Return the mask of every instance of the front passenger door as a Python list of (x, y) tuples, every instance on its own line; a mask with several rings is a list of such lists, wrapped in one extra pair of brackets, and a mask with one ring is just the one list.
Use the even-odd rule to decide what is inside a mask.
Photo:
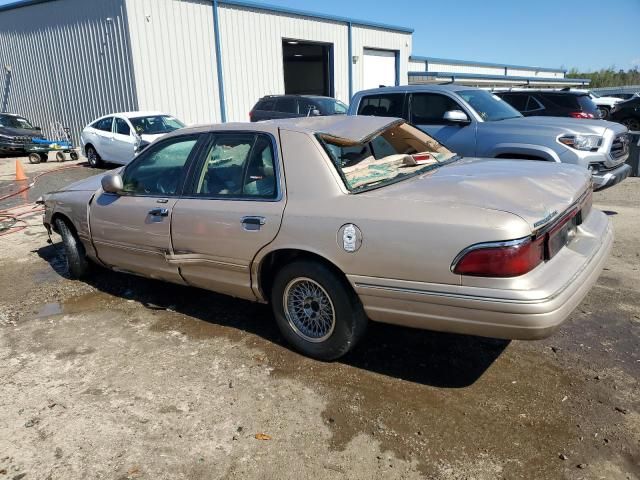
[(117, 194), (99, 191), (90, 205), (90, 223), (92, 239), (99, 259), (112, 268), (179, 283), (183, 283), (176, 265), (169, 263), (166, 258), (172, 253), (171, 236), (171, 217), (176, 200), (181, 193), (189, 166), (197, 154), (201, 135), (184, 135), (169, 138), (150, 147), (142, 153), (122, 171), (124, 189)]
[(473, 120), (468, 124), (451, 123), (443, 118), (446, 111), (457, 110), (462, 111), (471, 119), (468, 112), (453, 99), (446, 95), (435, 93), (412, 93), (410, 101), (410, 123), (415, 125), (452, 151), (464, 156), (474, 156), (476, 152), (476, 124)]

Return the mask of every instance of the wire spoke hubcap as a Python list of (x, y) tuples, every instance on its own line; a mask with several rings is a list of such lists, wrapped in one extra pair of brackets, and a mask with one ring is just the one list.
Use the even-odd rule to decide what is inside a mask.
[(316, 343), (326, 340), (333, 332), (335, 325), (335, 312), (333, 304), (329, 296), (322, 286), (310, 278), (296, 278), (286, 286), (283, 296), (283, 306), (286, 317), (291, 328), (301, 337), (308, 341)]

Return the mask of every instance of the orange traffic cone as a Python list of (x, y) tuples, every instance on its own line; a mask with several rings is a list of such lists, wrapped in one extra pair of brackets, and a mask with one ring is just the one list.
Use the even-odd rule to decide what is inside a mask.
[(22, 165), (19, 160), (16, 160), (16, 181), (21, 181), (28, 180), (28, 178), (25, 174)]

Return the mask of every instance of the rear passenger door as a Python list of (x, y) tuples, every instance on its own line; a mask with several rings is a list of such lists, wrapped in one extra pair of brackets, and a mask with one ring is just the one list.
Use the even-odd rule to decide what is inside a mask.
[(402, 118), (408, 121), (406, 103), (406, 95), (403, 93), (389, 93), (385, 94), (369, 95), (362, 98), (358, 106), (357, 115), (371, 116), (394, 117)]
[[(439, 93), (417, 92), (412, 94), (409, 102), (410, 122), (434, 138), (452, 151), (465, 156), (474, 156), (476, 152), (476, 123), (470, 113), (451, 97)], [(445, 112), (456, 110), (464, 112), (470, 120), (469, 124), (459, 123), (452, 123), (444, 119)]]
[(302, 116), (299, 113), (297, 99), (294, 97), (281, 97), (277, 98), (272, 118), (276, 119), (283, 118), (289, 118)]
[(276, 139), (270, 134), (259, 132), (232, 132), (213, 133), (202, 157), (192, 170), (190, 181), (184, 196), (178, 200), (173, 209), (171, 234), (174, 253), (170, 261), (179, 267), (182, 277), (191, 285), (246, 299), (255, 299), (251, 286), (251, 264), (258, 251), (273, 240), (279, 230), (285, 205), (284, 182), (281, 171)]

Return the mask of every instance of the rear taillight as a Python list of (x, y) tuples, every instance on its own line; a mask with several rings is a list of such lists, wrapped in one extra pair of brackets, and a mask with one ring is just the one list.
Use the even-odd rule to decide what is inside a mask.
[(572, 240), (576, 233), (578, 227), (590, 212), (592, 198), (590, 190), (587, 195), (581, 200), (581, 204), (567, 212), (555, 222), (535, 237), (528, 237), (510, 241), (490, 242), (473, 245), (462, 251), (455, 259), (451, 269), (453, 273), (471, 276), (494, 277), (514, 277), (528, 273), (545, 260), (550, 260), (566, 245)]
[(452, 271), (457, 274), (473, 276), (494, 277), (513, 277), (522, 275), (532, 270), (544, 260), (544, 244), (545, 236), (535, 240), (528, 238), (506, 242), (485, 243), (473, 246), (461, 253), (461, 257), (454, 263)]
[(253, 110), (249, 112), (249, 117), (250, 121), (253, 121), (253, 117), (254, 113)]
[(568, 114), (573, 118), (586, 119), (594, 119), (595, 117), (593, 114), (584, 112), (572, 112)]

